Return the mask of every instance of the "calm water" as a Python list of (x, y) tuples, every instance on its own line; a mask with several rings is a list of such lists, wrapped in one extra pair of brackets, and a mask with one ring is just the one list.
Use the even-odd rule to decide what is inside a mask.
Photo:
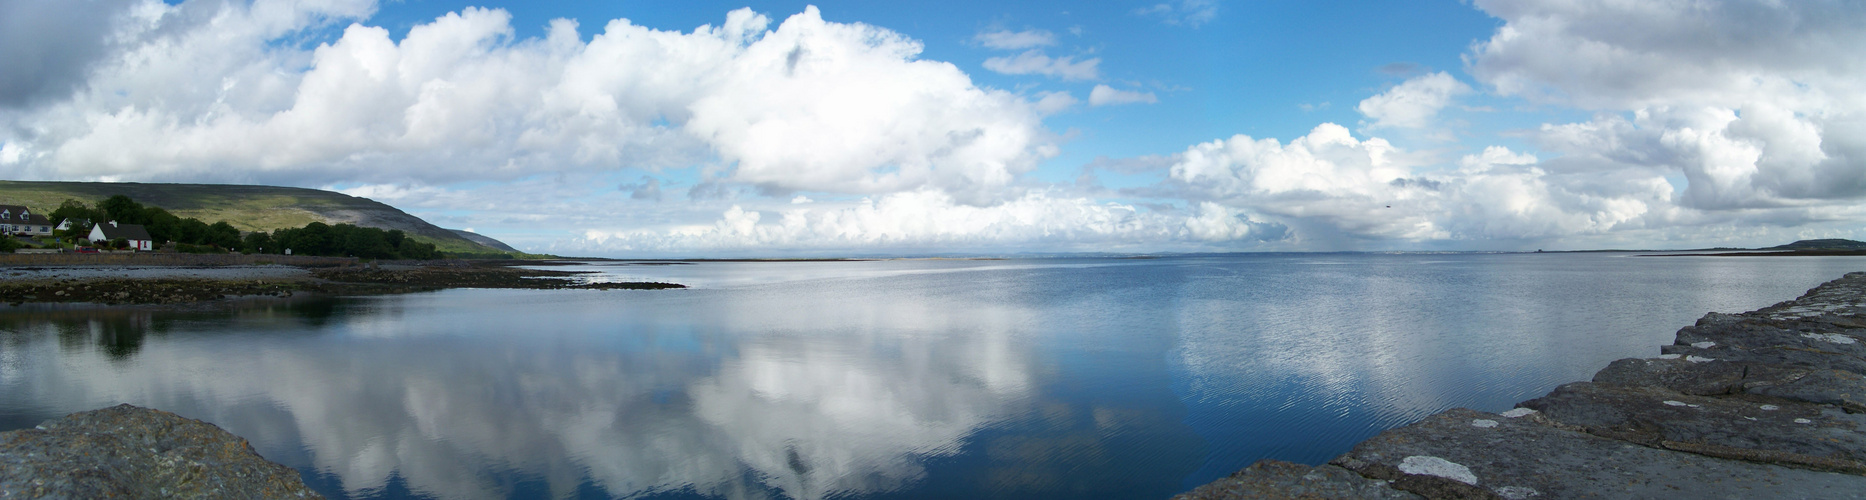
[(263, 456), (300, 469), (309, 484), (333, 498), (540, 498), (677, 497), (782, 498), (1165, 497), (1264, 458), (1320, 463), (1378, 432), (1454, 406), (1500, 411), (1562, 383), (1586, 378), (1615, 358), (1653, 355), (1679, 329), (1707, 311), (1740, 312), (1792, 298), (1819, 283), (1866, 267), (1864, 258), (1636, 258), (1625, 254), (1401, 255), (1238, 255), (1234, 256), (1129, 260), (914, 261), (587, 266), (617, 280), (671, 280), (695, 287), (670, 291), (553, 291), (455, 290), (425, 294), (258, 303), (215, 312), (131, 312), (88, 309), (0, 309), (0, 430), (23, 428), (62, 414), (127, 402), (208, 420), (249, 439)]

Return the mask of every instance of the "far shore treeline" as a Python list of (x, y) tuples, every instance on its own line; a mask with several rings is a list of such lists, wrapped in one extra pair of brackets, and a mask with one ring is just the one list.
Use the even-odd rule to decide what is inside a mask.
[(388, 230), (344, 224), (331, 225), (320, 222), (312, 222), (300, 228), (280, 229), (270, 233), (261, 231), (244, 234), (225, 220), (209, 224), (198, 219), (177, 217), (161, 207), (145, 206), (124, 195), (114, 195), (92, 207), (78, 200), (67, 200), (48, 216), (53, 221), (75, 221), (68, 234), (88, 234), (89, 224), (81, 228), (77, 225), (85, 220), (93, 224), (111, 221), (142, 225), (157, 244), (173, 242), (177, 251), (194, 253), (221, 252), (236, 250), (250, 254), (282, 254), (288, 249), (295, 255), (324, 256), (350, 256), (369, 259), (435, 259), (443, 257), (434, 244), (414, 240), (400, 230)]

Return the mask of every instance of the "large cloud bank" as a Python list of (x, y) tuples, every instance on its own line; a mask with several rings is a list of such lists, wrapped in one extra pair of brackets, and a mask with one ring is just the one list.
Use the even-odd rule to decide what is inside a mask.
[(1790, 220), (1819, 220), (1857, 203), (1866, 192), (1866, 55), (1866, 8), (1853, 1), (1776, 2), (1635, 2), (1579, 1), (1510, 2), (1479, 1), (1478, 6), (1508, 22), (1493, 37), (1475, 47), (1470, 71), (1501, 94), (1604, 112), (1589, 122), (1544, 125), (1535, 136), (1542, 147), (1565, 154), (1562, 160), (1548, 163), (1553, 171), (1633, 171), (1659, 175), (1682, 175), (1685, 181), (1678, 204), (1713, 215), (1746, 210), (1768, 211)]
[(115, 58), (100, 62), (89, 85), (69, 100), (18, 116), (8, 144), (22, 144), (20, 172), (29, 175), (136, 180), (184, 177), (281, 182), (437, 182), (517, 178), (536, 172), (715, 162), (730, 167), (723, 177), (769, 189), (877, 193), (935, 185), (973, 200), (987, 200), (1051, 151), (1036, 112), (1020, 96), (974, 86), (964, 73), (945, 63), (916, 60), (919, 43), (871, 25), (825, 23), (813, 7), (767, 32), (768, 19), (741, 8), (722, 23), (686, 33), (658, 31), (613, 20), (586, 43), (571, 20), (554, 21), (543, 39), (514, 40), (508, 13), (471, 8), (413, 28), (399, 43), (384, 29), (351, 23), (335, 41), (304, 52), (279, 46), (278, 41), (328, 18), (361, 16), (369, 5), (304, 5), (288, 15), (270, 12), (284, 7), (261, 1), (249, 7), (232, 4), (138, 5), (115, 36), (129, 40)]
[[(1506, 23), (1466, 55), (1470, 73), (1496, 95), (1598, 113), (1590, 122), (1544, 124), (1527, 134), (1543, 158), (1491, 145), (1452, 162), (1411, 154), (1377, 138), (1357, 140), (1344, 128), (1329, 123), (1287, 143), (1243, 136), (1193, 146), (1178, 155), (1170, 176), (1191, 197), (1269, 214), (1312, 239), (1451, 241), (1742, 241), (1746, 238), (1857, 236), (1858, 228), (1832, 222), (1858, 219), (1866, 185), (1866, 56), (1866, 10), (1847, 2), (1548, 1), (1476, 3)], [(1473, 89), (1442, 71), (1410, 79), (1360, 103), (1371, 130), (1441, 128), (1438, 114)]]
[[(962, 244), (980, 248), (1047, 242), (1087, 244), (1072, 237), (1139, 243), (1156, 237), (1202, 239), (1184, 223), (1207, 212), (1147, 216), (1147, 224), (1134, 223), (1133, 209), (1077, 196), (1052, 196), (1017, 185), (1019, 177), (1056, 152), (1055, 138), (1041, 123), (1045, 107), (1074, 98), (1063, 92), (1027, 97), (979, 86), (952, 64), (917, 59), (920, 42), (875, 26), (826, 22), (813, 7), (778, 24), (745, 8), (729, 13), (723, 23), (686, 32), (659, 31), (616, 19), (586, 39), (574, 21), (555, 20), (541, 39), (517, 39), (504, 10), (466, 9), (414, 27), (398, 42), (386, 29), (360, 24), (376, 7), (370, 2), (261, 2), (137, 3), (109, 18), (111, 52), (90, 64), (88, 81), (62, 96), (44, 91), (58, 81), (9, 83), (7, 99), (24, 103), (6, 110), (0, 170), (15, 178), (239, 182), (354, 186), (349, 191), (436, 210), (461, 210), (464, 196), (403, 199), (461, 183), (512, 182), (544, 174), (602, 183), (602, 174), (628, 169), (651, 171), (699, 166), (702, 179), (688, 191), (691, 199), (719, 201), (717, 231), (698, 231), (690, 224), (644, 231), (586, 219), (568, 250), (804, 248)], [(876, 197), (829, 211), (789, 210), (766, 219), (731, 202), (746, 190), (781, 201), (794, 191)], [(662, 199), (659, 180), (651, 178), (631, 198)], [(331, 41), (300, 49), (319, 30), (340, 30)], [(549, 205), (550, 193), (533, 192), (526, 205)], [(514, 190), (463, 203), (476, 208)], [(602, 209), (633, 209), (598, 199)], [(1250, 224), (1234, 215), (1221, 224)], [(529, 220), (562, 220), (535, 213)]]

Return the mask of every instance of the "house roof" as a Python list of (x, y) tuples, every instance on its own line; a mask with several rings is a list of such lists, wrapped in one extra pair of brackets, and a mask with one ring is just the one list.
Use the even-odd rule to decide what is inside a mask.
[(121, 224), (113, 225), (106, 223), (95, 226), (101, 230), (105, 239), (148, 240), (152, 239), (146, 230), (143, 225), (129, 224)]
[[(28, 207), (13, 205), (0, 205), (0, 213), (8, 214), (5, 219), (0, 219), (0, 223), (15, 225), (50, 225), (49, 220), (44, 216), (40, 214), (32, 212)], [(15, 214), (26, 214), (26, 217), (16, 217)]]

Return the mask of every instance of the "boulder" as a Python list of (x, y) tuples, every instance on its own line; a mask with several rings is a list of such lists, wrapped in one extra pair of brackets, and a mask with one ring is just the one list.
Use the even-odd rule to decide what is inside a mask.
[(1537, 413), (1516, 418), (1464, 409), (1452, 409), (1414, 424), (1386, 431), (1330, 462), (1369, 478), (1393, 480), (1393, 487), (1433, 498), (1852, 498), (1866, 490), (1866, 477), (1770, 465), (1665, 450), (1558, 428)]
[(75, 413), (40, 424), (37, 428), (0, 433), (0, 498), (205, 498), (212, 499), (297, 498), (323, 498), (305, 486), (296, 470), (264, 459), (245, 440), (214, 425), (161, 411), (124, 404), (104, 409)]
[(1174, 500), (1264, 499), (1281, 500), (1380, 499), (1420, 499), (1418, 495), (1394, 489), (1385, 481), (1364, 478), (1351, 471), (1332, 465), (1310, 466), (1275, 460), (1262, 460), (1227, 477), (1174, 497)]
[(1562, 427), (1635, 444), (1725, 458), (1866, 475), (1866, 415), (1849, 414), (1833, 406), (1762, 398), (1714, 397), (1693, 396), (1655, 387), (1613, 386), (1580, 382), (1563, 385), (1546, 396), (1521, 403), (1522, 407), (1538, 410), (1541, 416)]

